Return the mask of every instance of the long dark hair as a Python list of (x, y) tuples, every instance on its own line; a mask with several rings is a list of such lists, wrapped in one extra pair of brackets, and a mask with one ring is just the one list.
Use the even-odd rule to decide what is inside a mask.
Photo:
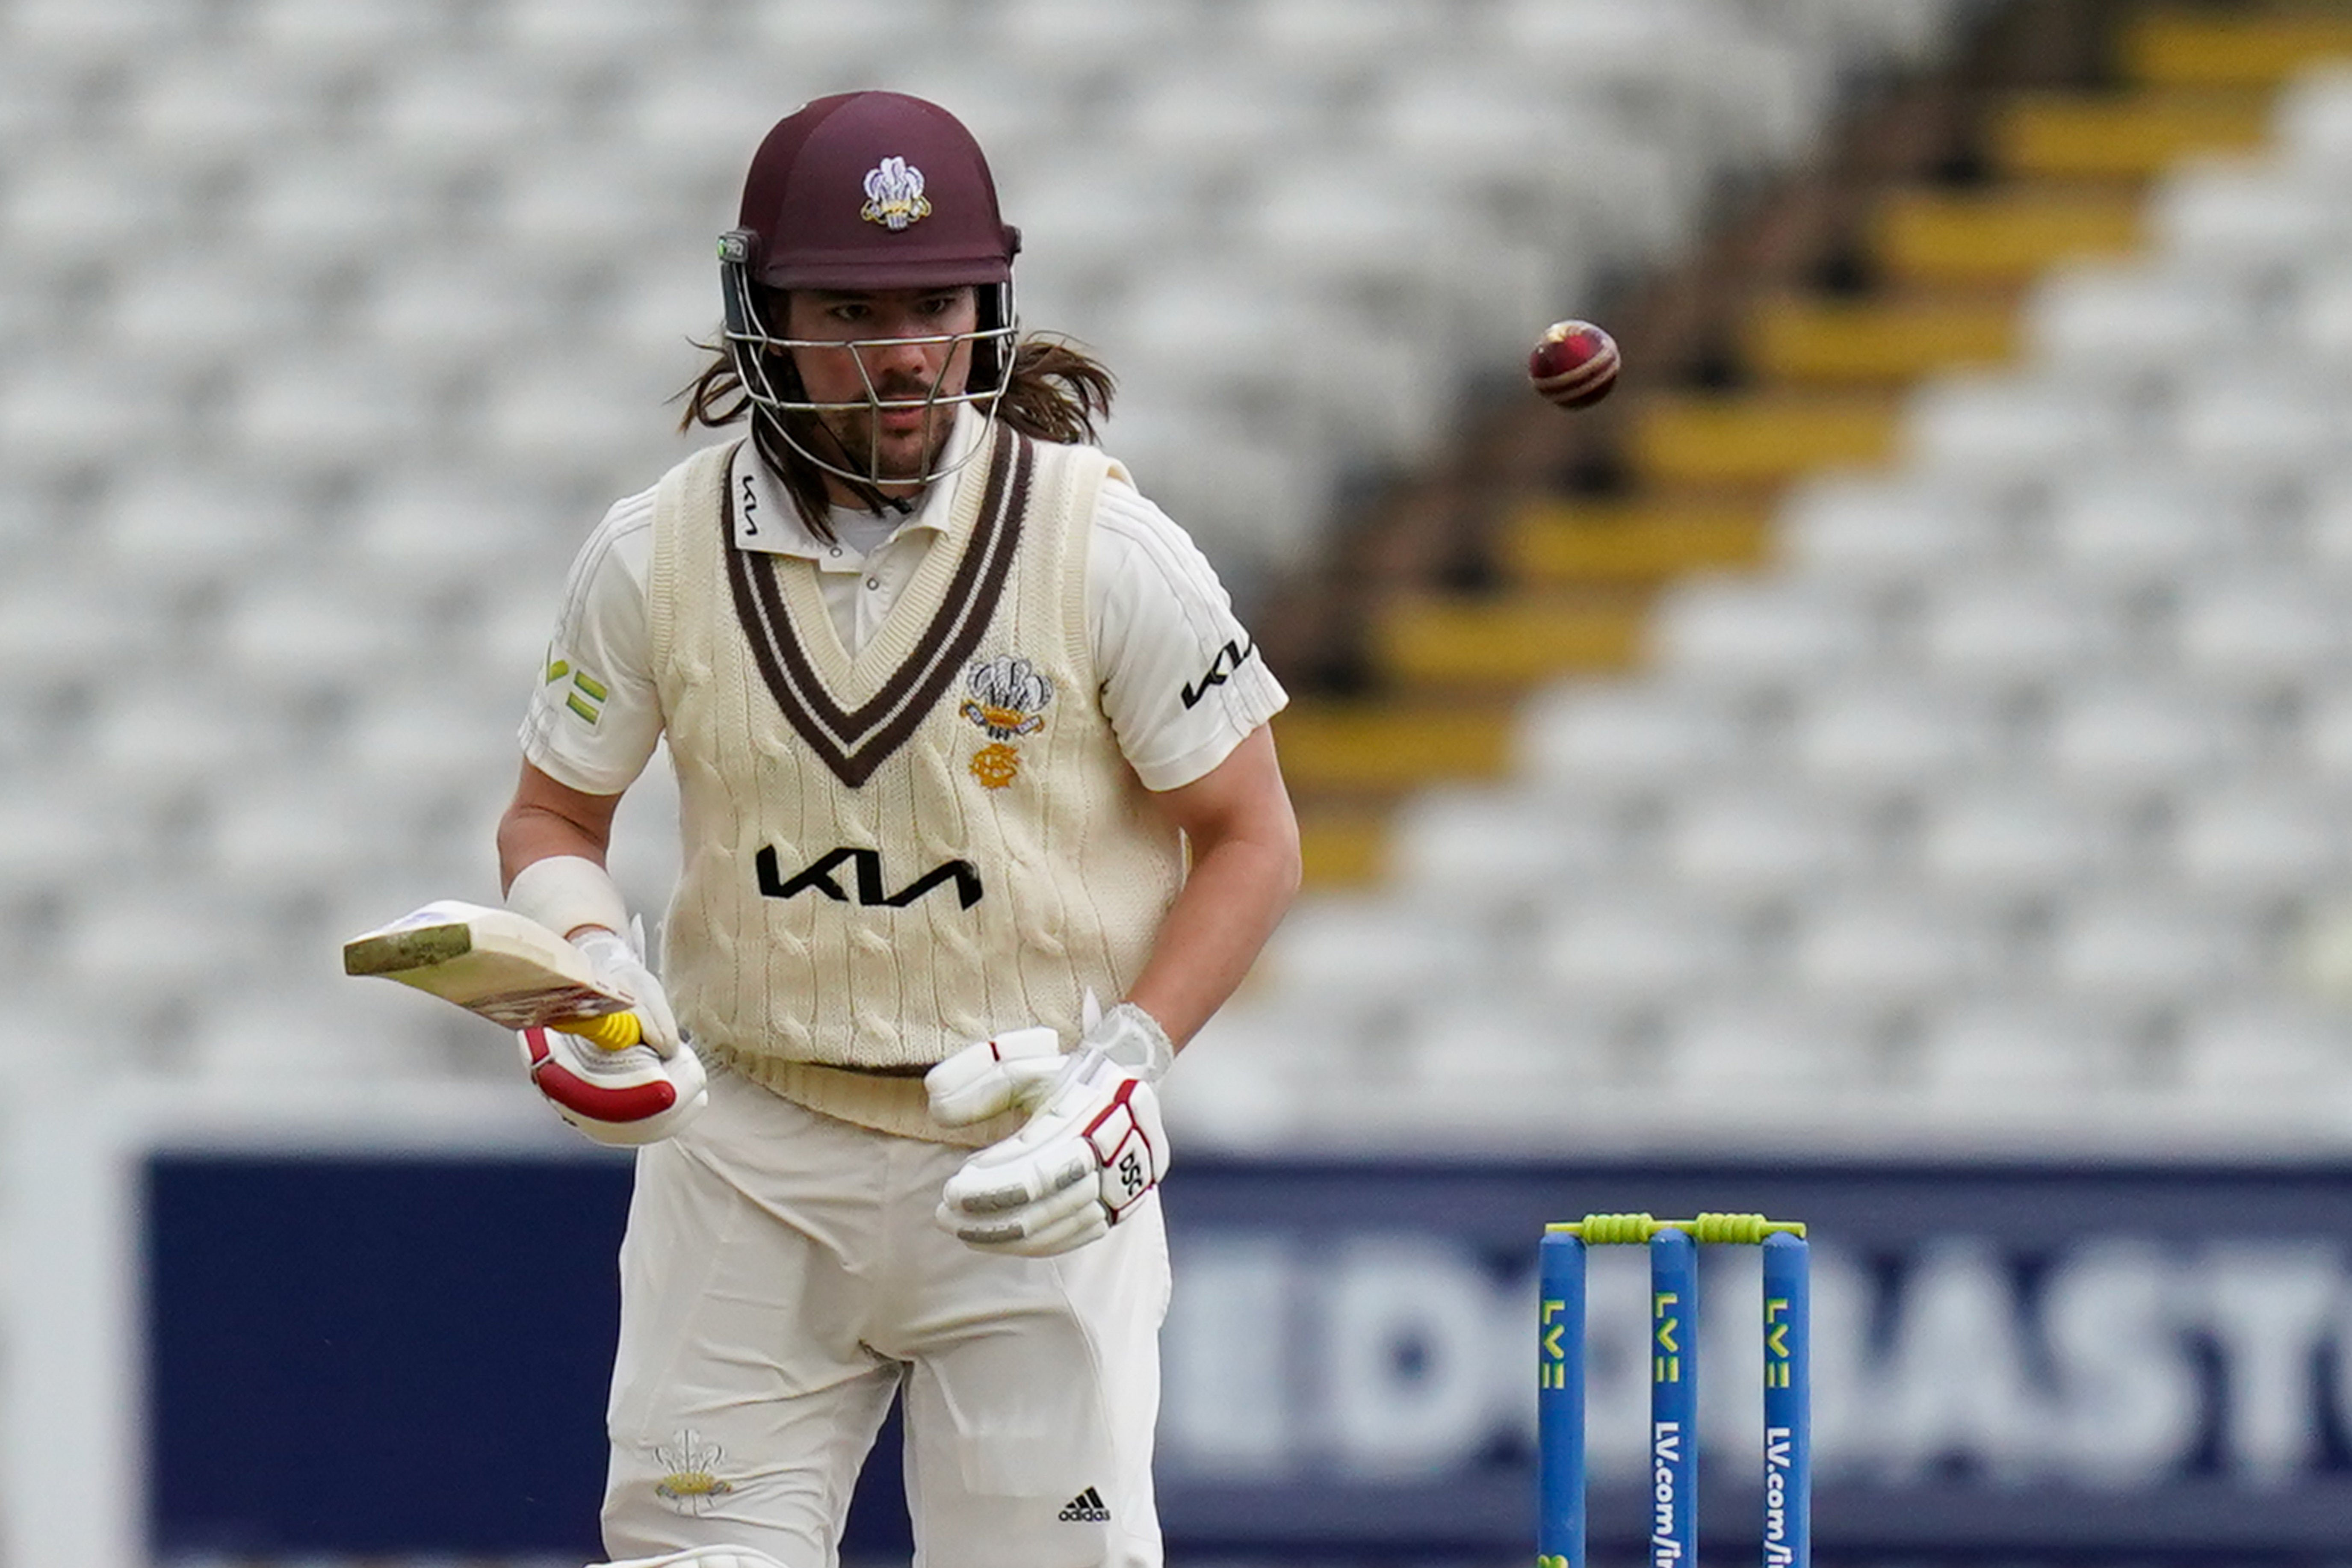
[[(1025, 335), (1017, 342), (996, 414), (1015, 430), (1036, 439), (1061, 444), (1092, 443), (1097, 437), (1097, 421), (1108, 416), (1117, 379), (1107, 367), (1060, 335)], [(751, 415), (751, 438), (769, 468), (779, 477), (812, 533), (833, 543), (826, 473), (796, 450), (773, 416), (752, 405), (722, 333), (711, 339), (695, 343), (711, 356), (698, 375), (676, 397), (685, 405), (677, 427), (682, 434), (697, 426), (722, 427)], [(830, 437), (814, 415), (795, 413), (782, 416), (793, 421), (793, 435), (805, 446), (828, 441)], [(877, 489), (851, 482), (871, 510), (879, 513), (887, 503)]]

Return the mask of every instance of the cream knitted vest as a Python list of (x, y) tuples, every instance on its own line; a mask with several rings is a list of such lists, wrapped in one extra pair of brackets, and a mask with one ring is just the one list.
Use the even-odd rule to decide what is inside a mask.
[(1094, 448), (1035, 442), (1000, 426), (991, 449), (957, 474), (948, 525), (879, 631), (854, 659), (844, 648), (807, 560), (734, 549), (725, 481), (735, 443), (705, 448), (666, 475), (656, 493), (649, 608), (654, 668), (680, 794), (683, 869), (666, 927), (664, 977), (680, 1022), (708, 1055), (810, 1109), (899, 1134), (968, 1144), (993, 1141), (1008, 1125), (947, 1131), (929, 1120), (919, 1070), (1004, 1028), (1042, 1022), (1075, 1041), (1087, 991), (1110, 1005), (1132, 984), (1184, 875), (1180, 836), (1149, 808), (1100, 710), (1085, 613), (1086, 553), (1095, 500), (1110, 461)]

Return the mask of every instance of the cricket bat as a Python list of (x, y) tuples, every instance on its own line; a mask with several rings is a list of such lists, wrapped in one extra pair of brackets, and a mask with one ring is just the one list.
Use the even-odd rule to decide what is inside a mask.
[(344, 973), (355, 976), (381, 976), (437, 996), (514, 1030), (542, 1026), (578, 1036), (607, 1050), (621, 1050), (640, 1043), (640, 1027), (628, 997), (597, 984), (590, 960), (557, 932), (511, 910), (445, 899), (428, 904), (401, 919), (354, 938), (343, 944)]

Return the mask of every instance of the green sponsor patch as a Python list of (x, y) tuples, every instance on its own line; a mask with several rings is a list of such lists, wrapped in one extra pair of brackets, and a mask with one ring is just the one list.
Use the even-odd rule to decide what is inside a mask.
[(583, 670), (576, 669), (564, 659), (551, 658), (545, 668), (544, 681), (550, 684), (570, 678), (570, 689), (564, 695), (564, 706), (593, 726), (599, 721), (603, 706), (609, 695), (608, 688)]

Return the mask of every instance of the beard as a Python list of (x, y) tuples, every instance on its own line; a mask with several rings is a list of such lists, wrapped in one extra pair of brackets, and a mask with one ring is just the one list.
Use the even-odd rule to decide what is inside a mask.
[[(840, 448), (847, 467), (885, 483), (922, 483), (935, 468), (953, 426), (953, 405), (933, 401), (919, 411), (919, 418), (902, 429), (885, 426), (881, 414), (870, 406), (836, 410), (820, 416), (823, 426)], [(929, 388), (886, 390), (881, 395), (887, 400), (909, 402), (926, 398)]]

